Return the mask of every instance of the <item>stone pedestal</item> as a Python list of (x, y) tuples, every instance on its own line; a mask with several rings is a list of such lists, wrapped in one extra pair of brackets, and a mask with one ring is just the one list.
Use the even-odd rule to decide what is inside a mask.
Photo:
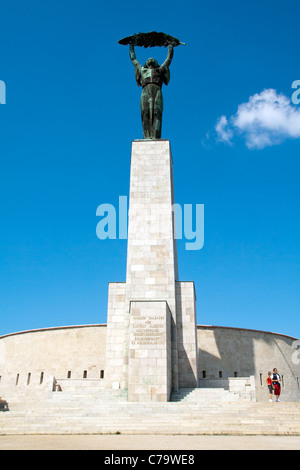
[(177, 249), (175, 236), (173, 172), (173, 164), (169, 141), (165, 140), (150, 141), (142, 140), (132, 142), (128, 234), (128, 245), (126, 283), (111, 283), (109, 290), (107, 339), (106, 360), (106, 381), (108, 387), (119, 388), (128, 388), (128, 400), (133, 401), (168, 401), (172, 389), (176, 389), (180, 386), (197, 386), (197, 352), (196, 329), (195, 300), (193, 283), (182, 283), (178, 281)]
[(160, 140), (158, 141), (136, 141), (132, 144), (129, 212), (126, 293), (127, 304), (134, 300), (152, 301), (157, 300), (166, 302), (171, 314), (170, 322), (171, 326), (172, 386), (178, 389), (178, 368), (177, 345), (176, 316), (176, 292), (175, 284), (178, 274), (176, 244), (174, 237), (174, 218), (173, 207), (174, 201), (173, 178), (173, 164), (169, 141)]
[(172, 369), (171, 356), (171, 314), (166, 301), (132, 301), (130, 307), (130, 331), (129, 354), (128, 397), (129, 401), (168, 401), (170, 397), (172, 385), (172, 378), (171, 373)]
[(176, 300), (177, 322), (178, 365), (179, 375), (179, 388), (183, 388), (198, 387), (198, 359), (197, 336), (196, 305), (196, 296), (193, 282), (176, 282)]

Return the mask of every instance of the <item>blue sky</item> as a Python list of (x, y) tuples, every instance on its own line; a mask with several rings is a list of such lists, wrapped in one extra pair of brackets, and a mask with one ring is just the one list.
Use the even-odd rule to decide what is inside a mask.
[[(188, 45), (176, 48), (171, 66), (171, 82), (163, 89), (164, 109), (162, 137), (170, 140), (174, 164), (175, 198), (179, 204), (205, 204), (205, 241), (202, 251), (185, 251), (185, 241), (178, 241), (179, 269), (180, 280), (193, 280), (196, 286), (198, 323), (275, 331), (300, 338), (299, 234), (300, 106), (291, 102), (293, 81), (300, 79), (299, 62), (299, 1), (216, 0), (152, 1), (153, 14), (149, 4), (134, 0), (109, 2), (85, 0), (19, 1), (9, 0), (1, 3), (1, 42), (0, 79), (6, 83), (6, 105), (0, 105), (1, 207), (0, 256), (0, 335), (16, 331), (55, 326), (106, 322), (108, 282), (125, 281), (126, 263), (126, 240), (99, 240), (96, 235), (96, 208), (103, 203), (118, 204), (119, 195), (128, 195), (131, 141), (142, 136), (139, 102), (141, 90), (136, 85), (127, 47), (116, 44), (119, 39), (135, 32), (162, 31), (177, 37)], [(166, 58), (166, 49), (137, 50), (137, 57), (142, 63), (152, 54), (161, 62)]]

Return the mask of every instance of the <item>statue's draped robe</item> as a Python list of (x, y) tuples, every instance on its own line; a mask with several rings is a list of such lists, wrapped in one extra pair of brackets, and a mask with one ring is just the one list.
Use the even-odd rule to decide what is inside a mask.
[(141, 105), (141, 112), (143, 128), (143, 133), (144, 139), (160, 139), (161, 137), (162, 118), (163, 106), (163, 98), (161, 90), (163, 84), (168, 85), (170, 78), (170, 72), (168, 67), (163, 64), (162, 66), (155, 68), (148, 68), (144, 67), (140, 64), (135, 66), (135, 75), (138, 86), (142, 86)]

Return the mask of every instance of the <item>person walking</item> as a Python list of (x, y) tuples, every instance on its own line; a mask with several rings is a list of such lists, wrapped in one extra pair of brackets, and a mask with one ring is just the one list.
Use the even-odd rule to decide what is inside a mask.
[(281, 377), (278, 372), (276, 368), (273, 369), (273, 373), (271, 376), (272, 381), (274, 388), (274, 394), (276, 398), (276, 402), (280, 402), (279, 395), (280, 397), (281, 391)]
[(273, 402), (273, 385), (271, 375), (271, 370), (270, 372), (269, 370), (268, 375), (266, 379), (266, 382), (268, 387), (269, 393), (269, 402)]

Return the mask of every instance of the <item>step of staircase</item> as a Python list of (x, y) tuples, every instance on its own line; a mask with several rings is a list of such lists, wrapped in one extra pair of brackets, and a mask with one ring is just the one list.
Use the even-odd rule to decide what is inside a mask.
[[(300, 435), (300, 403), (258, 403), (233, 397), (231, 393), (223, 389), (206, 390), (198, 389), (182, 389), (172, 395), (172, 401), (161, 403), (157, 402), (135, 403), (126, 401), (126, 391), (115, 391), (107, 400), (108, 391), (103, 391), (103, 395), (97, 398), (91, 393), (77, 391), (73, 396), (66, 392), (54, 392), (51, 398), (36, 401), (28, 399), (23, 401), (16, 401), (9, 403), (9, 411), (0, 412), (0, 435), (17, 434), (103, 434), (111, 433), (134, 434), (200, 434), (265, 435)], [(275, 415), (277, 419), (271, 421), (270, 417)]]
[(195, 402), (197, 403), (202, 402), (231, 401), (236, 401), (240, 399), (239, 394), (231, 392), (222, 388), (182, 388), (177, 391), (173, 392), (171, 396), (171, 401), (174, 401), (178, 402), (182, 401), (187, 402)]

